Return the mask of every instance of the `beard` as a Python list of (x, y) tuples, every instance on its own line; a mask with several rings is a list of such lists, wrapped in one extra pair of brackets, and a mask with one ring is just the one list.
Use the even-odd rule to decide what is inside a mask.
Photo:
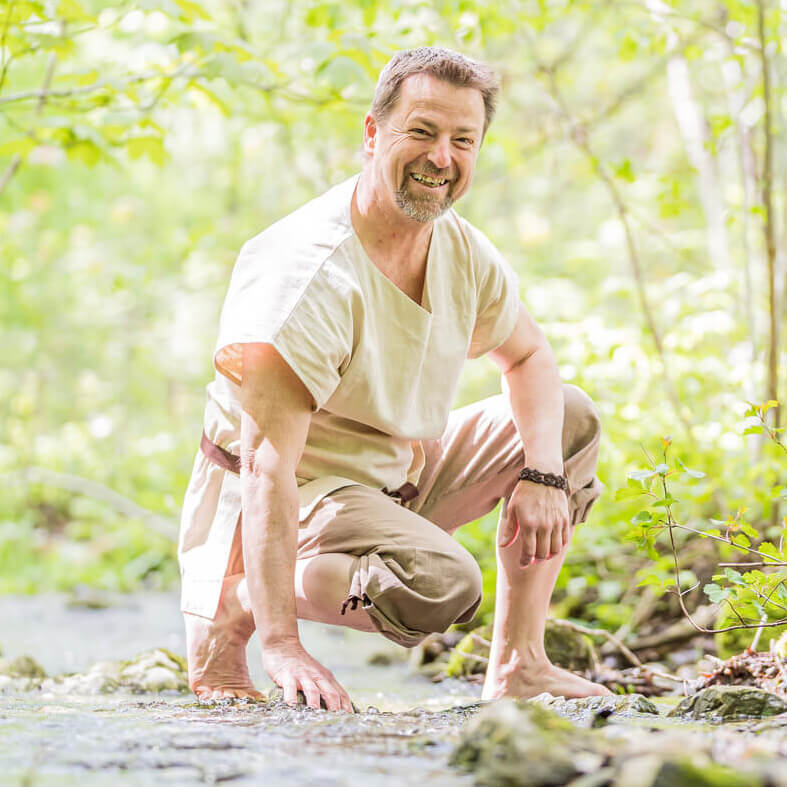
[[(449, 184), (448, 190), (445, 196), (430, 195), (420, 189), (418, 194), (414, 193), (410, 190), (411, 177), (408, 172), (401, 187), (396, 193), (396, 204), (412, 220), (422, 223), (434, 221), (451, 207), (454, 201), (450, 190), (452, 184)], [(440, 178), (440, 173), (423, 170), (424, 174)]]

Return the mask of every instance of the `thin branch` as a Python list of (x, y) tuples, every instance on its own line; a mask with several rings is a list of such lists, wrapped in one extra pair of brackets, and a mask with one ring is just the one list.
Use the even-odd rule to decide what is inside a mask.
[(31, 484), (37, 483), (70, 491), (103, 502), (122, 515), (145, 521), (154, 531), (168, 539), (174, 539), (177, 534), (177, 527), (174, 522), (149, 510), (101, 483), (78, 476), (39, 467), (30, 467), (21, 472), (3, 474), (0, 478), (10, 482)]
[[(55, 66), (57, 62), (57, 56), (53, 53), (49, 60), (42, 85), (43, 95), (39, 97), (35, 110), (35, 118), (40, 115), (46, 102), (45, 94), (48, 89), (53, 77)], [(0, 196), (21, 165), (22, 158), (20, 154), (16, 153), (12, 157), (10, 162), (0, 177)]]

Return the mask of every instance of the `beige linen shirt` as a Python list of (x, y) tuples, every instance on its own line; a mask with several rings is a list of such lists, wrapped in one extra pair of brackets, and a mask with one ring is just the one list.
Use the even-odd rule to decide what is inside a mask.
[[(301, 522), (326, 494), (351, 483), (395, 490), (408, 480), (417, 485), (424, 459), (420, 441), (439, 437), (444, 430), (464, 359), (477, 357), (499, 346), (511, 334), (518, 315), (518, 284), (514, 272), (485, 236), (451, 210), (435, 221), (428, 254), (422, 305), (409, 298), (371, 262), (351, 224), (350, 207), (357, 175), (293, 212), (244, 244), (235, 265), (222, 313), (214, 359), (216, 378), (209, 386), (203, 427), (209, 439), (233, 453), (239, 453), (241, 414), (240, 395), (242, 343), (262, 342), (272, 344), (312, 394), (316, 405), (297, 472)], [(184, 502), (179, 544), (183, 610), (210, 618), (214, 616), (241, 507), (240, 478), (210, 463), (199, 451)]]

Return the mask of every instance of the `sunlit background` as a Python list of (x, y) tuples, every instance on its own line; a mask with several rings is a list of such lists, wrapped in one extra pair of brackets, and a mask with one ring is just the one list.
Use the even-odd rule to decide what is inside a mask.
[[(784, 454), (760, 433), (744, 436), (749, 405), (779, 398), (783, 360), (785, 253), (786, 3), (727, 2), (395, 1), (320, 2), (146, 0), (122, 3), (4, 0), (0, 4), (0, 459), (0, 591), (27, 592), (93, 587), (114, 590), (178, 587), (174, 542), (180, 505), (198, 442), (220, 308), (236, 253), (247, 238), (359, 169), (362, 122), (380, 69), (395, 50), (428, 44), (447, 46), (492, 63), (502, 78), (501, 106), (482, 149), (473, 187), (456, 208), (491, 237), (519, 273), (522, 298), (549, 336), (564, 380), (583, 387), (597, 403), (605, 429), (600, 476), (608, 489), (579, 533), (555, 595), (556, 610), (617, 631), (674, 576), (673, 554), (660, 540), (649, 556), (638, 548), (642, 532), (630, 519), (643, 509), (642, 498), (614, 499), (631, 472), (662, 461), (663, 436), (671, 436), (667, 464), (680, 460), (705, 477), (670, 476), (675, 519), (700, 530), (740, 514), (776, 545), (783, 528), (777, 503), (785, 477)], [(683, 587), (701, 584), (686, 600), (695, 607), (727, 546), (692, 537), (679, 543)], [(487, 593), (482, 615), (492, 609), (494, 515), (459, 533), (485, 569)], [(499, 377), (489, 362), (468, 363), (455, 402), (461, 404), (499, 391)], [(667, 595), (659, 602), (668, 615), (678, 607)]]

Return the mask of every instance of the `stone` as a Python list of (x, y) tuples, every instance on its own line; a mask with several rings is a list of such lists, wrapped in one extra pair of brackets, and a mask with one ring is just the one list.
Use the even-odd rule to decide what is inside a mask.
[(658, 709), (653, 702), (641, 694), (609, 695), (592, 696), (581, 698), (567, 699), (563, 697), (556, 697), (546, 692), (526, 701), (547, 708), (565, 718), (592, 722), (601, 715), (605, 720), (611, 716), (628, 717), (642, 715), (659, 715)]
[(520, 787), (555, 787), (566, 784), (576, 777), (596, 771), (602, 766), (606, 756), (597, 739), (592, 737), (591, 733), (575, 726), (551, 711), (532, 703), (518, 703), (513, 700), (500, 700), (486, 706), (463, 730), (459, 741), (450, 758), (450, 764), (462, 769), (473, 772), (475, 783), (481, 785), (508, 785)]
[[(547, 656), (555, 665), (574, 671), (584, 671), (593, 668), (595, 652), (591, 640), (586, 636), (551, 621), (547, 621), (544, 640)], [(464, 677), (485, 672), (489, 655), (489, 645), (492, 635), (492, 625), (486, 625), (478, 628), (465, 635), (451, 651), (445, 671), (446, 677)]]
[(28, 655), (22, 655), (13, 660), (0, 659), (0, 675), (5, 675), (12, 678), (46, 678), (46, 672), (37, 661)]
[(613, 784), (617, 787), (667, 787), (764, 787), (765, 781), (759, 776), (713, 763), (702, 757), (695, 761), (688, 757), (664, 758), (656, 754), (647, 754), (624, 759), (619, 763)]
[(727, 686), (719, 685), (706, 688), (680, 702), (680, 703), (667, 714), (673, 717), (720, 722), (768, 717), (787, 712), (787, 702), (779, 696), (757, 688), (741, 686)]
[(158, 692), (168, 690), (172, 690), (185, 692), (189, 690), (186, 663), (184, 659), (164, 649), (155, 649), (141, 654), (133, 660), (123, 665), (118, 677), (120, 685), (133, 691), (146, 692)]

